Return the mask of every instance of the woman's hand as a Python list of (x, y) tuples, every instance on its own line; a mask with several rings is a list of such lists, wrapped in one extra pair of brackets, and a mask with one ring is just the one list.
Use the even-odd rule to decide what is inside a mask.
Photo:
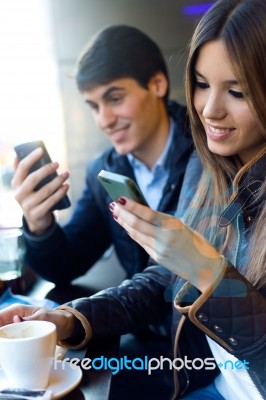
[(53, 309), (53, 310), (32, 306), (18, 304), (14, 304), (0, 311), (0, 326), (2, 326), (16, 322), (28, 321), (37, 320), (41, 320), (53, 322), (56, 326), (57, 330), (57, 337), (58, 341), (67, 339), (72, 337), (74, 334), (76, 319), (73, 314), (65, 310), (59, 310)]
[(140, 244), (155, 261), (169, 269), (176, 274), (191, 282), (196, 287), (203, 291), (213, 283), (221, 267), (221, 257), (215, 248), (202, 236), (188, 227), (178, 219), (172, 216), (152, 210), (129, 199), (124, 197), (115, 202), (110, 204), (110, 209), (113, 214), (114, 219), (126, 230), (130, 237)]

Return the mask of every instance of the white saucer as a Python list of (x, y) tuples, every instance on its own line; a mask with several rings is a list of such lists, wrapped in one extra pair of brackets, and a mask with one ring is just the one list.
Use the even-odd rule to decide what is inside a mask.
[[(53, 368), (50, 376), (49, 383), (46, 389), (52, 391), (52, 399), (58, 399), (68, 393), (72, 390), (78, 385), (81, 380), (82, 376), (82, 371), (78, 366), (72, 365), (68, 362), (57, 361), (57, 369)], [(4, 389), (4, 388), (8, 387), (7, 381), (2, 369), (0, 367), (0, 389)]]

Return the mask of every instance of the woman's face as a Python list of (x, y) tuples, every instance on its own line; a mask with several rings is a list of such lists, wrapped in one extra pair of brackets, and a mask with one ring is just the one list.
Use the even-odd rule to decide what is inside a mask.
[(243, 163), (248, 162), (265, 144), (265, 138), (262, 134), (249, 108), (240, 83), (236, 78), (224, 44), (222, 40), (216, 40), (207, 43), (201, 47), (195, 66), (195, 77), (194, 104), (197, 112), (206, 132), (208, 146), (211, 152), (224, 156), (238, 155)]

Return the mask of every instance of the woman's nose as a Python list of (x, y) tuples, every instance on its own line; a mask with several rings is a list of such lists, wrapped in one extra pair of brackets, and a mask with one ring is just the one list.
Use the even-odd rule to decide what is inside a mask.
[(207, 100), (203, 110), (203, 114), (204, 118), (210, 119), (217, 118), (221, 118), (223, 117), (225, 112), (225, 108), (222, 103), (218, 96), (210, 96)]

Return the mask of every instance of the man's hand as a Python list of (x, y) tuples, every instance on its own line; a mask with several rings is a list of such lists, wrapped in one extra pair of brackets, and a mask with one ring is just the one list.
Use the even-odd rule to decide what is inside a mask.
[(68, 191), (69, 185), (64, 182), (69, 178), (69, 173), (65, 172), (58, 176), (50, 182), (37, 191), (33, 189), (45, 178), (56, 171), (59, 166), (57, 162), (50, 163), (33, 172), (29, 173), (30, 170), (34, 163), (42, 156), (43, 152), (42, 148), (38, 148), (22, 160), (15, 159), (15, 173), (12, 182), (12, 187), (15, 191), (15, 198), (21, 207), (29, 229), (32, 233), (39, 234), (43, 233), (51, 224), (53, 219), (52, 218), (51, 208), (60, 200), (61, 200)]

